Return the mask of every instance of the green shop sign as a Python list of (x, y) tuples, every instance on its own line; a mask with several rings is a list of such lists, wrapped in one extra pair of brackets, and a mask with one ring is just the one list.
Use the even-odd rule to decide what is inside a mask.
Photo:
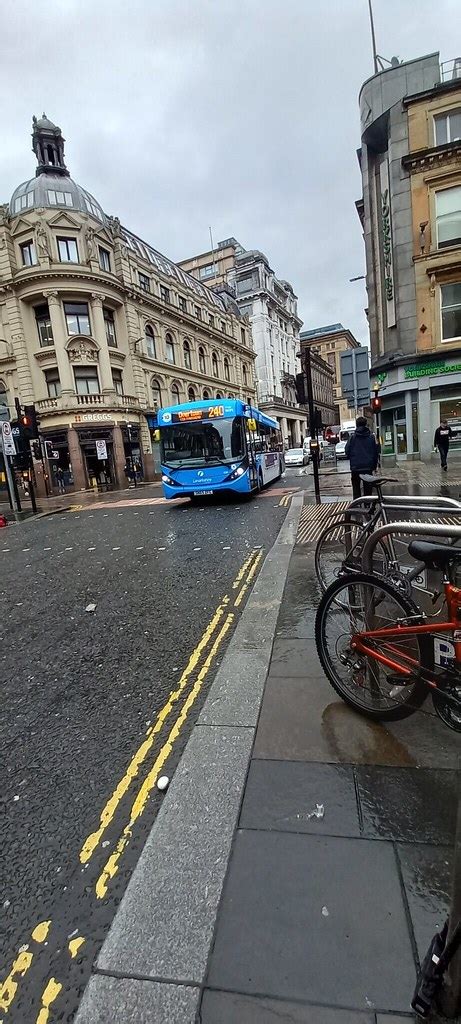
[(439, 362), (436, 362), (405, 367), (405, 379), (412, 379), (429, 376), (444, 374), (461, 371), (461, 364), (448, 364), (448, 366), (444, 360)]

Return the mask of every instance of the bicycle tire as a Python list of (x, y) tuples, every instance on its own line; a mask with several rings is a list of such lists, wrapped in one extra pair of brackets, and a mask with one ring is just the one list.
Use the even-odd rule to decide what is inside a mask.
[[(415, 603), (384, 579), (377, 580), (374, 576), (363, 573), (352, 573), (339, 579), (329, 587), (322, 597), (317, 611), (315, 623), (315, 636), (318, 655), (323, 669), (331, 685), (345, 703), (366, 717), (376, 721), (396, 721), (410, 716), (423, 704), (428, 694), (428, 688), (421, 679), (416, 679), (414, 683), (408, 685), (408, 691), (395, 707), (387, 708), (368, 708), (351, 694), (335, 670), (328, 652), (325, 636), (325, 627), (333, 604), (335, 614), (344, 607), (339, 595), (340, 591), (349, 588), (363, 586), (373, 587), (390, 597), (400, 608), (404, 617), (422, 615)], [(418, 647), (420, 664), (428, 667), (431, 663), (431, 646), (427, 636), (420, 635), (413, 638)], [(338, 664), (340, 660), (338, 654), (337, 658)]]
[[(345, 528), (360, 525), (343, 518), (330, 523), (325, 527), (317, 541), (314, 557), (315, 572), (322, 592), (325, 593), (329, 586), (344, 573), (353, 570), (352, 564), (347, 565), (344, 543), (341, 535)], [(390, 555), (385, 543), (378, 541), (373, 558), (374, 571), (380, 576), (385, 574), (391, 560)], [(357, 571), (361, 571), (360, 554), (366, 541), (370, 535), (367, 531), (364, 531), (363, 543), (355, 557), (357, 561)], [(334, 559), (329, 555), (325, 555), (327, 545), (334, 542), (337, 546), (337, 554)], [(329, 570), (325, 566), (329, 561), (333, 564)], [(334, 536), (339, 530), (339, 535), (336, 539)]]

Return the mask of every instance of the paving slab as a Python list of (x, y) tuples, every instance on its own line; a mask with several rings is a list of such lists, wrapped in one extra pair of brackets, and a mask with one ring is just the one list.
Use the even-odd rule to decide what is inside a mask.
[(361, 766), (356, 769), (357, 786), (363, 821), (363, 834), (370, 838), (381, 838), (420, 843), (449, 844), (454, 841), (457, 800), (456, 772), (448, 770), (420, 769), (415, 768), (399, 769), (369, 766)]
[(83, 998), (74, 1024), (159, 1024), (164, 1021), (170, 1024), (194, 1024), (200, 996), (199, 989), (183, 986), (175, 986), (148, 981), (119, 978), (101, 975), (92, 976)]
[[(296, 1003), (280, 1000), (274, 1000), (243, 995), (238, 993), (218, 992), (206, 990), (203, 997), (200, 1018), (201, 1024), (374, 1024), (375, 1019), (374, 1015), (358, 1013), (354, 1011), (342, 1010)], [(386, 1018), (389, 1022), (392, 1018)]]
[[(272, 760), (253, 760), (251, 764), (239, 823), (241, 828), (264, 829), (347, 836), (360, 836), (360, 827), (353, 769), (347, 766)], [(319, 818), (313, 813), (319, 805), (323, 810), (323, 816)]]
[(253, 731), (207, 727), (195, 728), (143, 851), (97, 962), (99, 970), (131, 976), (201, 983), (203, 978), (219, 900), (251, 750)]
[(365, 1011), (376, 1009), (400, 1012), (406, 1010), (414, 987), (415, 970), (393, 844), (366, 840), (335, 838), (277, 832), (239, 831), (236, 837), (217, 924), (207, 980), (208, 987)]
[(441, 929), (448, 914), (450, 902), (453, 855), (453, 847), (435, 847), (430, 845), (410, 844), (398, 844), (397, 849), (419, 957), (422, 960), (436, 931)]
[(225, 659), (215, 679), (198, 721), (199, 725), (255, 727), (257, 722), (270, 658), (270, 649), (262, 648), (253, 650), (236, 648), (228, 651)]
[(305, 677), (311, 674), (317, 676), (324, 674), (316, 651), (315, 643), (307, 639), (297, 639), (276, 637), (273, 645), (270, 672), (272, 676)]

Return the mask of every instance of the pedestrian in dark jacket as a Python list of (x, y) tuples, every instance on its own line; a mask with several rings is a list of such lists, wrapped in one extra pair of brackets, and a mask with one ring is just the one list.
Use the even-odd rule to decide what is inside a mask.
[(453, 433), (446, 420), (442, 420), (434, 435), (434, 448), (438, 448), (441, 462), (441, 468), (445, 471), (447, 471), (447, 461), (450, 439)]
[(354, 499), (361, 497), (361, 483), (365, 496), (372, 493), (372, 485), (364, 483), (360, 479), (360, 473), (372, 474), (376, 469), (378, 464), (379, 450), (374, 436), (368, 427), (365, 417), (357, 417), (356, 422), (356, 430), (346, 444), (345, 455), (350, 462), (351, 478)]

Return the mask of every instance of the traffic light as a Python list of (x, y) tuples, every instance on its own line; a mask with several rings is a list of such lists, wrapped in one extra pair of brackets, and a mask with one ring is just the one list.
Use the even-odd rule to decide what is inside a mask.
[(296, 390), (297, 402), (302, 405), (306, 404), (307, 400), (305, 386), (305, 376), (303, 372), (296, 374)]
[(23, 414), (21, 416), (21, 422), (27, 439), (37, 439), (39, 436), (39, 421), (38, 419), (35, 405), (25, 405)]
[(31, 446), (34, 458), (37, 460), (41, 460), (42, 456), (41, 447), (40, 443), (38, 440), (34, 440)]
[(374, 413), (379, 413), (381, 410), (381, 399), (378, 394), (378, 390), (376, 387), (374, 390), (374, 395), (371, 401), (371, 407)]

